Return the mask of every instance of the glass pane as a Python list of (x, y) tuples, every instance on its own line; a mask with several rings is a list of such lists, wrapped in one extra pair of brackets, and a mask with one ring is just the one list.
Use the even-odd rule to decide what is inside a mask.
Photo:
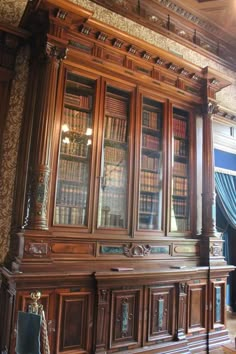
[(92, 112), (94, 89), (94, 82), (68, 71), (67, 75), (65, 88), (63, 114), (61, 129), (61, 136), (57, 179), (56, 200), (56, 204), (54, 216), (54, 224), (61, 224), (86, 226), (88, 217), (88, 193), (90, 177), (90, 170), (91, 150), (93, 127), (93, 116)]
[(173, 155), (172, 178), (172, 191), (171, 214), (171, 231), (181, 232), (188, 231), (190, 226), (190, 222), (189, 187), (189, 154), (188, 148), (189, 144), (189, 128), (188, 113), (179, 109), (174, 108), (173, 115)]
[(125, 92), (119, 90), (109, 86), (106, 93), (105, 104), (104, 133), (102, 150), (101, 173), (98, 218), (98, 227), (109, 228), (127, 228), (127, 215), (128, 199), (127, 190), (128, 168), (128, 143), (127, 139), (128, 135), (129, 115), (129, 95)]
[(141, 157), (140, 161), (141, 165), (139, 192), (139, 223), (138, 225), (139, 229), (162, 230), (162, 151), (162, 107), (160, 103), (144, 97), (143, 99), (142, 116), (142, 126)]

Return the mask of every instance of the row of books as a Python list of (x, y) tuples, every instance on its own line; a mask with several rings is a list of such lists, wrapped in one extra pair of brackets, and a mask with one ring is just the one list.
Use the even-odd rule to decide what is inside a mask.
[(144, 110), (142, 114), (142, 122), (143, 126), (153, 129), (156, 129), (156, 131), (159, 127), (159, 114), (156, 112), (148, 111)]
[(123, 219), (126, 212), (126, 207), (127, 201), (125, 192), (119, 192), (107, 189), (103, 189), (105, 190), (101, 190), (100, 199), (100, 210), (106, 210), (110, 212), (108, 213), (120, 215), (121, 215)]
[(125, 227), (124, 222), (124, 220), (120, 214), (115, 214), (111, 213), (106, 209), (102, 209), (101, 214), (100, 226), (103, 227), (114, 227), (123, 228)]
[(67, 125), (70, 131), (74, 131), (78, 132), (82, 134), (85, 134), (88, 127), (91, 127), (91, 115), (88, 113), (65, 107), (64, 108), (64, 124), (68, 124)]
[(160, 139), (158, 137), (151, 135), (143, 133), (142, 136), (142, 146), (146, 148), (148, 148), (154, 150), (159, 150), (160, 146)]
[(188, 194), (188, 182), (187, 178), (177, 177), (173, 177), (173, 195), (178, 196), (187, 196)]
[(121, 148), (113, 147), (109, 146), (105, 146), (104, 153), (104, 157), (106, 162), (114, 163), (115, 164), (119, 164), (123, 163), (126, 159), (126, 150), (125, 150)]
[(66, 90), (65, 99), (65, 104), (66, 104), (78, 107), (82, 109), (91, 109), (92, 107), (92, 97), (91, 95), (83, 96), (85, 95), (76, 94), (76, 92), (72, 93), (68, 91), (72, 91), (71, 88), (68, 87)]
[(181, 156), (186, 157), (187, 155), (187, 150), (186, 141), (182, 140), (174, 139), (174, 154), (178, 156)]
[(110, 116), (105, 116), (105, 128), (104, 137), (107, 139), (109, 139), (121, 142), (125, 142), (127, 140), (126, 139), (127, 119), (117, 118)]
[(179, 216), (186, 217), (189, 209), (188, 204), (186, 200), (174, 200), (173, 203), (173, 208), (174, 214), (172, 215), (176, 216)]
[(68, 206), (75, 206), (86, 207), (87, 201), (87, 190), (85, 187), (81, 188), (77, 185), (70, 185), (66, 183), (62, 182), (58, 184), (57, 193), (57, 205)]
[(159, 188), (160, 180), (160, 175), (157, 173), (149, 172), (145, 171), (141, 171), (140, 180), (140, 187), (142, 192), (144, 191), (156, 193), (157, 192), (159, 192), (160, 186)]
[(159, 229), (158, 225), (158, 221), (157, 216), (150, 214), (152, 215), (146, 215), (143, 214), (139, 215), (139, 229), (146, 230), (157, 230)]
[(105, 104), (106, 110), (107, 113), (108, 111), (108, 114), (113, 114), (122, 116), (126, 117), (128, 112), (128, 101), (125, 99), (107, 95)]
[(88, 153), (89, 147), (86, 143), (82, 142), (72, 141), (68, 140), (64, 141), (62, 139), (61, 148), (61, 153), (72, 155), (76, 155), (75, 156), (84, 158), (88, 156)]
[(146, 169), (154, 171), (158, 171), (160, 167), (160, 159), (156, 157), (149, 156), (145, 154), (142, 154), (141, 159), (141, 167), (142, 169)]
[(148, 194), (144, 194), (142, 193), (139, 198), (139, 211), (142, 212), (152, 212), (156, 213), (158, 210), (158, 206), (159, 200), (156, 196)]
[(123, 166), (116, 166), (107, 164), (105, 165), (104, 174), (103, 185), (106, 186), (121, 187), (126, 185), (126, 168)]
[(189, 230), (189, 221), (188, 219), (178, 218), (177, 218), (173, 216), (171, 219), (171, 231), (183, 232)]
[(178, 119), (174, 118), (173, 121), (173, 128), (174, 136), (182, 138), (186, 138), (187, 130), (187, 122), (186, 120)]
[(67, 160), (62, 159), (60, 160), (59, 173), (59, 177), (60, 179), (64, 179), (70, 181), (83, 182), (87, 182), (88, 178), (88, 166), (86, 163), (82, 162)]
[(86, 210), (84, 208), (76, 207), (70, 207), (56, 206), (55, 210), (54, 223), (55, 224), (75, 225), (85, 225)]
[(173, 170), (173, 174), (176, 175), (186, 177), (187, 175), (187, 166), (189, 166), (185, 163), (175, 161), (174, 163)]

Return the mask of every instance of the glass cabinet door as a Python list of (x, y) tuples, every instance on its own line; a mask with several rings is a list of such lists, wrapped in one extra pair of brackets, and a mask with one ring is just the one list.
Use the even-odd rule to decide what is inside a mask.
[(128, 93), (110, 86), (106, 88), (105, 106), (104, 127), (102, 149), (100, 186), (99, 197), (98, 220), (98, 227), (107, 228), (118, 228), (127, 229), (128, 200), (128, 140), (129, 118), (129, 108), (130, 98)]
[(54, 224), (60, 224), (82, 226), (86, 226), (88, 217), (88, 199), (90, 176), (91, 149), (93, 128), (93, 107), (95, 83), (94, 81), (75, 74), (71, 72), (67, 72), (66, 79), (64, 97), (63, 114), (61, 128), (60, 146), (58, 168), (56, 188), (56, 203), (54, 217)]
[(162, 105), (154, 100), (144, 97), (142, 104), (142, 126), (140, 166), (139, 193), (139, 210), (138, 227), (140, 230), (144, 229), (158, 230), (162, 230), (162, 197), (163, 199), (162, 190)]
[(189, 181), (189, 124), (188, 113), (180, 109), (174, 108), (173, 111), (173, 129), (172, 133), (173, 137), (173, 153), (172, 174), (171, 195), (171, 222), (170, 231), (177, 232), (182, 232), (189, 231), (190, 225)]

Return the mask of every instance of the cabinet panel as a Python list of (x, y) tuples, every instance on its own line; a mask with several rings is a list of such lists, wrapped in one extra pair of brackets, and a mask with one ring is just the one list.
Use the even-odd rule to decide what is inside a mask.
[(207, 292), (207, 288), (206, 284), (199, 281), (195, 281), (198, 283), (194, 284), (189, 284), (188, 289), (188, 332), (192, 332), (201, 330), (206, 329), (206, 314)]
[(92, 310), (92, 294), (89, 292), (82, 292), (80, 293), (61, 293), (59, 296), (59, 313), (57, 333), (57, 352), (60, 353), (64, 352), (77, 353), (90, 353), (92, 343), (91, 334)]
[(148, 289), (148, 321), (147, 340), (148, 342), (153, 341), (160, 339), (170, 339), (174, 334), (174, 317), (175, 319), (174, 302), (175, 290), (174, 286), (167, 286), (165, 287), (152, 288)]
[(110, 348), (114, 348), (133, 345), (131, 347), (140, 345), (141, 315), (142, 297), (142, 290), (119, 290), (115, 291), (112, 291), (111, 314), (110, 342)]
[(225, 304), (226, 288), (225, 281), (223, 280), (217, 280), (216, 278), (216, 280), (212, 282), (212, 328), (214, 328), (221, 327), (225, 325)]

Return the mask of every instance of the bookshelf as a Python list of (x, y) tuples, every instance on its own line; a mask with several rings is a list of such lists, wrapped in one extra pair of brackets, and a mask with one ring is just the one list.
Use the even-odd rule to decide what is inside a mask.
[(88, 192), (90, 176), (90, 170), (91, 150), (93, 126), (93, 98), (95, 85), (93, 81), (78, 75), (71, 72), (67, 72), (65, 85), (63, 111), (62, 116), (60, 146), (56, 191), (56, 202), (54, 216), (54, 225), (67, 225), (86, 226), (88, 217)]
[(142, 108), (142, 121), (141, 142), (140, 165), (139, 201), (139, 209), (138, 228), (141, 230), (149, 229), (154, 230), (160, 230), (162, 225), (161, 226), (162, 214), (161, 210), (162, 200), (162, 178), (161, 174), (162, 168), (162, 107), (160, 103), (145, 97), (143, 97)]
[(106, 91), (105, 102), (104, 125), (104, 130), (102, 146), (101, 172), (99, 196), (98, 225), (99, 228), (108, 228), (123, 229), (127, 228), (127, 205), (128, 201), (127, 196), (128, 170), (128, 139), (127, 141), (129, 125), (129, 101), (130, 103), (129, 93), (113, 87), (108, 86)]
[(171, 232), (185, 232), (189, 231), (190, 225), (190, 211), (189, 188), (189, 124), (188, 113), (178, 108), (174, 108), (173, 111), (173, 163), (172, 167), (171, 200)]

